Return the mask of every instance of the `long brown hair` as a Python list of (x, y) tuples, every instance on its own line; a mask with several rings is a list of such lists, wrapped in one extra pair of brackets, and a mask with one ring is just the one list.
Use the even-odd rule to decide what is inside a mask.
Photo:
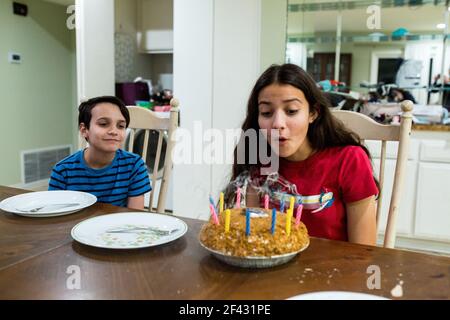
[[(370, 153), (362, 143), (360, 137), (355, 133), (345, 128), (342, 122), (333, 117), (329, 109), (331, 106), (327, 98), (323, 95), (310, 75), (297, 65), (291, 64), (284, 64), (282, 65), (273, 65), (266, 70), (259, 78), (253, 88), (247, 104), (247, 112), (246, 117), (241, 128), (245, 132), (250, 129), (259, 130), (258, 117), (259, 113), (258, 106), (258, 98), (261, 91), (266, 87), (273, 84), (286, 85), (290, 85), (299, 89), (302, 91), (310, 107), (310, 112), (317, 115), (316, 119), (309, 125), (307, 137), (313, 150), (317, 152), (331, 147), (352, 145), (361, 147), (371, 160)], [(232, 169), (231, 181), (233, 181), (241, 174), (246, 171), (250, 172), (261, 167), (260, 160), (256, 164), (252, 164), (248, 161), (249, 142), (243, 134), (240, 140), (234, 151), (234, 163)], [(239, 164), (237, 160), (238, 148), (244, 148), (246, 159), (245, 163)], [(230, 203), (234, 194), (227, 188), (225, 194), (226, 203)]]

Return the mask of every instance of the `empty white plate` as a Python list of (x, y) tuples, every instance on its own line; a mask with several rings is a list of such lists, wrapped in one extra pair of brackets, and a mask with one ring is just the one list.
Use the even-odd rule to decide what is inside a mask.
[(288, 298), (287, 300), (390, 300), (386, 298), (381, 296), (379, 296), (358, 292), (338, 291), (321, 291), (317, 292), (314, 292), (303, 294)]
[(152, 213), (140, 212), (130, 212), (128, 213), (121, 213), (104, 215), (95, 217), (82, 221), (74, 227), (71, 232), (72, 237), (77, 241), (86, 245), (102, 248), (115, 249), (131, 249), (144, 248), (164, 244), (175, 240), (181, 237), (187, 232), (188, 228), (185, 222), (172, 216)]
[[(97, 200), (96, 196), (84, 192), (64, 190), (65, 191), (49, 191), (33, 192), (17, 195), (3, 200), (0, 204), (0, 209), (4, 211), (27, 217), (50, 217), (66, 215), (79, 211), (94, 204)], [(32, 211), (32, 210), (38, 208), (43, 208), (35, 212)]]

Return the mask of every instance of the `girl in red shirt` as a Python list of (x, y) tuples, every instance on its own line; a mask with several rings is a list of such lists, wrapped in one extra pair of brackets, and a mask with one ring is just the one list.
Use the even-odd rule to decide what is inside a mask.
[[(245, 188), (246, 192), (245, 197), (247, 207), (262, 207), (262, 196), (266, 193), (270, 194), (270, 202), (278, 207), (281, 200), (288, 206), (290, 197), (294, 195), (297, 205), (303, 205), (302, 221), (306, 226), (311, 236), (371, 245), (376, 244), (376, 206), (375, 197), (379, 192), (373, 175), (369, 152), (362, 144), (359, 137), (345, 128), (342, 123), (333, 117), (329, 109), (329, 102), (322, 94), (311, 77), (301, 68), (292, 64), (272, 65), (258, 79), (248, 100), (247, 115), (242, 126), (244, 132), (250, 129), (258, 130), (267, 129), (266, 142), (270, 145), (274, 140), (278, 143), (279, 168), (278, 172), (263, 176), (260, 169), (264, 166), (259, 159), (251, 162), (249, 154), (256, 148), (243, 136), (235, 150), (231, 183), (225, 192), (225, 200), (228, 205), (234, 202), (236, 187), (240, 187), (239, 181), (251, 181)], [(244, 162), (238, 155), (238, 150), (245, 150), (246, 159)]]

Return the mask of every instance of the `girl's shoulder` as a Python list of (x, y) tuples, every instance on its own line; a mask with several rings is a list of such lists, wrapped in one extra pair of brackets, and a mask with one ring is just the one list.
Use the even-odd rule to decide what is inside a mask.
[(358, 164), (365, 164), (370, 163), (370, 159), (368, 154), (366, 152), (361, 146), (348, 145), (344, 146), (331, 147), (324, 150), (317, 155), (317, 158), (312, 161), (317, 163), (321, 165), (325, 165), (350, 166)]
[(367, 155), (364, 149), (360, 146), (350, 145), (346, 145), (348, 146), (339, 146), (327, 148), (324, 153), (328, 156), (336, 157), (337, 156), (341, 156), (345, 157), (352, 156), (361, 156), (366, 157)]

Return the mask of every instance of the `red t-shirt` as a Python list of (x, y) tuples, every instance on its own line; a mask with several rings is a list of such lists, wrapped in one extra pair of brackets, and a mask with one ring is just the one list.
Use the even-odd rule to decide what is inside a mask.
[(279, 174), (295, 185), (299, 195), (312, 199), (316, 196), (327, 194), (330, 200), (326, 207), (320, 209), (316, 212), (305, 203), (301, 220), (306, 226), (311, 236), (346, 241), (348, 240), (345, 204), (357, 201), (379, 194), (374, 180), (371, 162), (362, 148), (355, 146), (346, 146), (344, 147), (332, 147), (316, 153), (304, 161), (294, 162), (280, 159)]

